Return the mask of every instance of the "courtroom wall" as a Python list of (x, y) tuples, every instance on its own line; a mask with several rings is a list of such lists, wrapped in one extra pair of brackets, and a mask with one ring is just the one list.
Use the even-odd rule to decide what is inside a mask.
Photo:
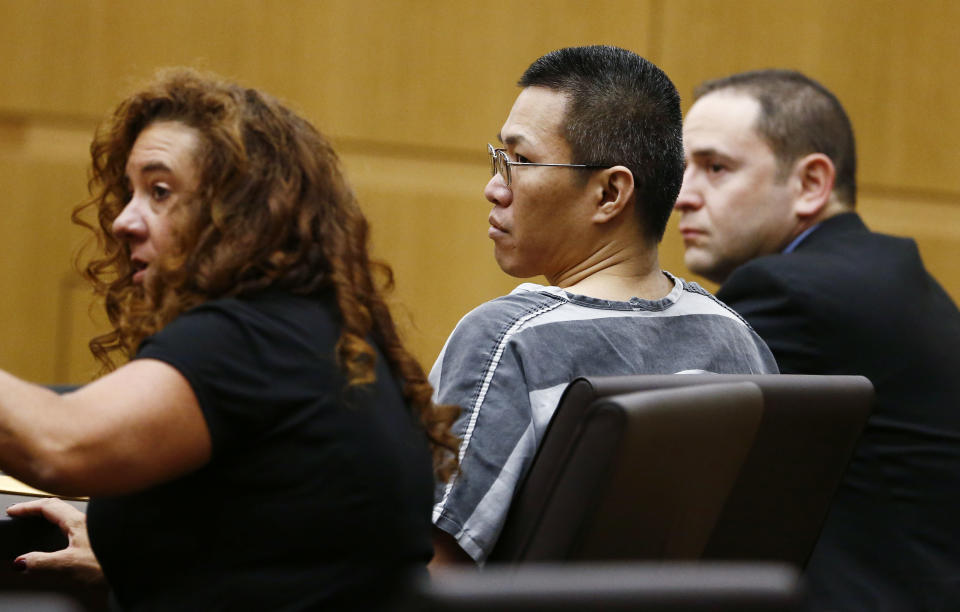
[[(960, 55), (952, 35), (960, 23), (960, 2), (875, 0), (786, 2), (771, 0), (506, 1), (235, 0), (0, 0), (0, 343), (0, 367), (40, 382), (84, 382), (96, 371), (85, 342), (103, 323), (91, 296), (73, 268), (72, 259), (85, 234), (69, 223), (69, 210), (85, 196), (87, 146), (96, 124), (121, 97), (161, 66), (186, 65), (211, 70), (282, 97), (331, 137), (373, 226), (374, 253), (394, 265), (397, 282), (393, 303), (410, 345), (428, 368), (455, 322), (471, 308), (519, 283), (498, 270), (486, 232), (488, 205), (481, 192), (488, 177), (485, 143), (493, 141), (517, 92), (514, 83), (531, 60), (552, 49), (573, 44), (612, 44), (630, 48), (665, 68), (687, 100), (696, 82), (735, 71), (772, 66), (801, 69), (833, 90), (849, 110), (860, 143), (861, 212), (874, 229), (916, 237), (930, 268), (955, 298), (960, 298), (960, 269), (953, 264), (960, 242), (960, 176), (957, 172), (960, 123), (954, 74)], [(672, 221), (663, 245), (661, 261), (664, 268), (696, 280), (683, 266), (682, 246)]]

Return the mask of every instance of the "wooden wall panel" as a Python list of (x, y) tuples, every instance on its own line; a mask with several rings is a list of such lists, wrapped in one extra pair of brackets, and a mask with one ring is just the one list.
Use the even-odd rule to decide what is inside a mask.
[(947, 0), (898, 1), (894, 0), (813, 0), (803, 4), (766, 0), (719, 2), (707, 0), (673, 0), (664, 3), (662, 67), (673, 77), (684, 97), (691, 98), (693, 87), (703, 80), (749, 69), (779, 67), (798, 69), (823, 83), (837, 95), (851, 116), (859, 143), (861, 182), (868, 185), (905, 187), (960, 195), (960, 151), (954, 145), (960, 138), (960, 105), (956, 105), (955, 71), (960, 62), (960, 46), (955, 43), (955, 33), (960, 23), (960, 3)]
[(60, 0), (0, 0), (0, 86), (0, 113), (55, 113), (72, 115), (103, 112), (105, 107), (96, 103), (106, 92), (102, 91), (103, 45), (96, 42), (106, 39), (103, 16), (103, 1), (67, 2)]
[[(650, 18), (657, 0), (553, 1), (514, 2), (506, 0), (458, 2), (346, 0), (227, 0), (154, 2), (150, 0), (0, 0), (0, 73), (0, 147), (11, 155), (0, 161), (0, 175), (51, 212), (80, 199), (88, 133), (73, 128), (79, 124), (93, 126), (125, 93), (160, 66), (187, 65), (213, 70), (286, 99), (334, 138), (372, 223), (375, 252), (393, 264), (397, 277), (396, 302), (413, 350), (429, 366), (453, 325), (470, 308), (518, 284), (497, 269), (485, 231), (489, 205), (481, 196), (487, 173), (483, 145), (495, 137), (518, 91), (514, 83), (531, 60), (552, 48), (588, 42), (609, 42), (647, 53), (655, 23)], [(91, 368), (84, 343), (98, 326), (89, 320), (87, 290), (73, 278), (68, 255), (47, 245), (63, 237), (48, 234), (14, 242), (26, 261), (45, 251), (43, 268), (0, 267), (0, 285), (30, 277), (36, 281), (0, 314), (30, 311), (33, 302), (45, 302), (30, 318), (16, 317), (23, 338), (40, 338), (45, 348), (29, 355), (12, 345), (0, 357), (0, 365), (32, 378), (63, 382), (83, 380)], [(58, 168), (71, 176), (54, 181), (45, 159), (58, 158)], [(60, 212), (56, 234), (70, 232), (65, 212)], [(1, 211), (18, 206), (10, 199), (0, 202)], [(56, 340), (45, 333), (61, 328)]]
[(530, 60), (553, 48), (590, 41), (606, 41), (646, 53), (651, 1), (608, 0), (585, 3), (576, 0), (517, 2), (506, 0), (456, 2), (355, 0), (286, 0), (155, 1), (151, 0), (43, 0), (35, 3), (16, 0), (0, 0), (0, 56), (14, 60), (0, 63), (0, 113), (60, 113), (101, 116), (136, 82), (162, 66), (187, 65), (210, 69), (290, 100), (331, 134), (366, 141), (473, 150), (496, 131), (515, 95), (513, 85)]
[(0, 158), (0, 191), (3, 195), (0, 239), (4, 252), (0, 264), (0, 367), (28, 379), (46, 383), (67, 382), (59, 378), (58, 360), (61, 356), (60, 343), (64, 336), (63, 289), (77, 277), (72, 268), (72, 258), (84, 234), (69, 221), (69, 210), (82, 198), (84, 191), (83, 168), (74, 162), (40, 162), (30, 159), (13, 159), (3, 154)]
[[(92, 370), (84, 345), (97, 326), (88, 313), (89, 293), (72, 272), (70, 257), (78, 235), (66, 219), (69, 208), (84, 196), (86, 146), (93, 126), (128, 90), (163, 65), (188, 65), (209, 69), (285, 98), (333, 138), (372, 224), (374, 251), (395, 267), (400, 320), (417, 355), (429, 366), (450, 329), (468, 309), (518, 284), (497, 269), (485, 231), (488, 206), (481, 193), (487, 174), (483, 145), (494, 138), (516, 95), (514, 83), (530, 60), (551, 49), (571, 44), (614, 43), (648, 56), (668, 71), (686, 99), (698, 81), (743, 69), (775, 65), (803, 69), (836, 91), (851, 113), (860, 142), (864, 216), (876, 229), (915, 234), (930, 267), (955, 297), (960, 297), (960, 271), (955, 267), (960, 186), (955, 145), (960, 129), (952, 72), (960, 59), (951, 35), (960, 23), (960, 5), (949, 1), (815, 0), (802, 6), (779, 0), (720, 0), (489, 1), (271, 0), (0, 0), (0, 207), (6, 259), (0, 263), (0, 338), (0, 366), (38, 380), (79, 381)], [(682, 245), (672, 221), (661, 249), (662, 266), (696, 281), (682, 264)]]

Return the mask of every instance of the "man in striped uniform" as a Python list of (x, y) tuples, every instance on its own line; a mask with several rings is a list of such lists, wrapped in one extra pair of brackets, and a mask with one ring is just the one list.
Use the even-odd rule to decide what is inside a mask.
[(777, 364), (764, 343), (739, 316), (694, 283), (688, 283), (659, 269), (657, 249), (682, 181), (684, 168), (679, 97), (668, 77), (652, 63), (624, 49), (597, 46), (560, 49), (541, 57), (528, 68), (518, 84), (523, 88), (498, 136), (500, 147), (488, 146), (493, 173), (484, 194), (493, 205), (488, 229), (497, 262), (506, 273), (522, 278), (543, 275), (551, 286), (524, 283), (508, 295), (483, 304), (459, 321), (429, 376), (441, 403), (460, 405), (461, 470), (449, 484), (438, 487), (433, 519), (437, 528), (435, 563), (469, 559), (482, 564), (495, 544), (517, 484), (525, 474), (565, 385), (578, 376), (707, 371), (722, 373), (775, 373)]

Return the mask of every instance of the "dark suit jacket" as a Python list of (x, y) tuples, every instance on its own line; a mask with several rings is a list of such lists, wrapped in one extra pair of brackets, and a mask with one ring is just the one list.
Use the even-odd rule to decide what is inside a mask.
[(854, 212), (827, 219), (791, 253), (759, 257), (736, 269), (716, 295), (740, 313), (769, 345), (783, 373), (866, 375), (876, 387), (877, 402), (831, 509), (821, 538), (807, 568), (807, 578), (815, 609), (866, 610), (960, 610), (960, 313), (938, 283), (926, 272), (914, 241), (870, 232)]

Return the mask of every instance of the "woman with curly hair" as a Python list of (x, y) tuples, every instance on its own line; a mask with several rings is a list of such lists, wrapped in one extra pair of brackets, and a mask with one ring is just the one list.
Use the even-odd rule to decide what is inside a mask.
[[(107, 372), (99, 379), (63, 397), (0, 372), (0, 469), (30, 484), (59, 494), (91, 496), (87, 518), (88, 540), (120, 606), (125, 609), (363, 609), (386, 602), (406, 576), (429, 561), (433, 472), (443, 481), (454, 468), (456, 440), (449, 431), (457, 409), (434, 405), (423, 370), (401, 343), (382, 295), (393, 281), (389, 269), (367, 257), (368, 227), (328, 142), (310, 124), (267, 95), (191, 71), (177, 70), (160, 74), (149, 86), (122, 102), (92, 142), (91, 199), (74, 210), (74, 218), (94, 230), (103, 254), (86, 265), (85, 274), (104, 298), (112, 330), (89, 344)], [(45, 501), (11, 507), (11, 515), (44, 514), (71, 535), (70, 555), (28, 553), (16, 562), (29, 571), (66, 562), (85, 567), (83, 521), (65, 504)]]

